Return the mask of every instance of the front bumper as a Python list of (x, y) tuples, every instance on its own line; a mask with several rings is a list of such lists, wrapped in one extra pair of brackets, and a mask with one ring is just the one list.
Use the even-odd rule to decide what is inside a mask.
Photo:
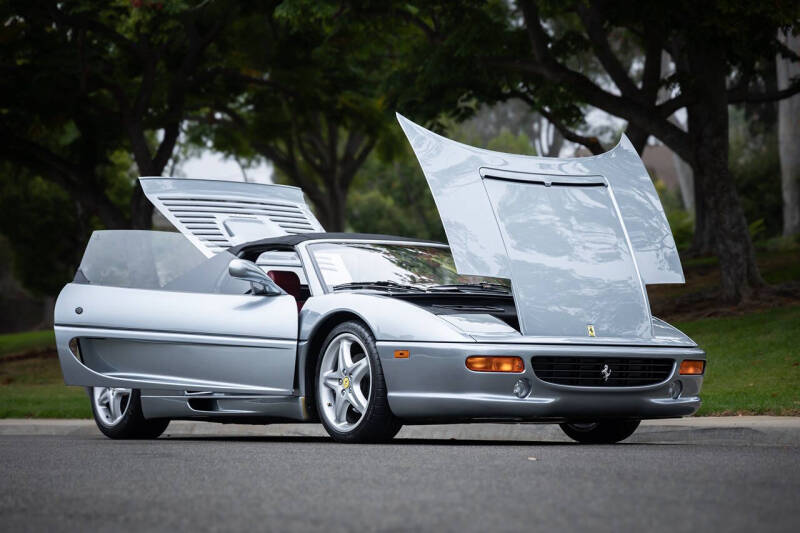
[[(677, 369), (683, 359), (705, 359), (705, 354), (700, 348), (690, 347), (571, 345), (395, 342), (380, 341), (377, 345), (386, 381), (390, 408), (397, 417), (409, 422), (425, 422), (471, 420), (563, 421), (607, 418), (672, 418), (694, 414), (702, 404), (699, 397), (703, 376), (680, 376)], [(537, 355), (603, 357), (642, 357), (671, 359), (675, 361), (672, 372), (666, 380), (654, 385), (631, 387), (583, 387), (552, 384), (538, 379), (532, 369), (531, 358)], [(472, 355), (508, 355), (522, 357), (526, 369), (521, 373), (492, 373), (471, 371), (464, 366), (466, 358)], [(522, 399), (513, 394), (514, 385), (522, 377), (532, 385), (530, 394)], [(672, 398), (669, 385), (679, 379), (683, 388), (679, 397)], [(406, 359), (394, 358), (394, 350), (408, 350), (411, 356)]]

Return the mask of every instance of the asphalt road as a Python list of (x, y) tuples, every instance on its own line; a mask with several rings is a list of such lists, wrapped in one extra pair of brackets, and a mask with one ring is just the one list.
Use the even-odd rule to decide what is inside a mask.
[(95, 434), (64, 435), (0, 435), (0, 526), (3, 531), (127, 530), (384, 531), (622, 531), (800, 531), (800, 443), (777, 445), (717, 444), (705, 441), (582, 446), (564, 442), (404, 439), (389, 445), (337, 445), (322, 437), (242, 436), (175, 436), (154, 441), (112, 441)]

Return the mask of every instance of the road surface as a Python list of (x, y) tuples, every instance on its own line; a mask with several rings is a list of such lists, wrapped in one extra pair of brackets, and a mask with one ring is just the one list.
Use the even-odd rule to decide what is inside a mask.
[[(535, 426), (470, 426), (413, 428), (393, 444), (361, 446), (332, 444), (315, 426), (277, 428), (259, 436), (258, 428), (239, 431), (228, 426), (173, 423), (166, 436), (154, 441), (110, 441), (86, 423), (74, 427), (67, 425), (53, 431), (0, 428), (0, 530), (7, 531), (143, 531), (249, 530), (254, 531), (607, 531), (800, 531), (800, 443), (795, 432), (770, 433), (751, 426), (646, 427), (629, 443), (607, 446), (579, 446), (562, 439), (554, 429)], [(449, 434), (461, 439), (441, 438)]]

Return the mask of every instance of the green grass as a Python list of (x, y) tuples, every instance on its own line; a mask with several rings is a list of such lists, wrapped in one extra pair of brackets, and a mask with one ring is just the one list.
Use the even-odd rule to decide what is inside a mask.
[(0, 418), (91, 418), (89, 399), (84, 388), (80, 387), (68, 387), (62, 384), (51, 384), (49, 385), (8, 385), (0, 386)]
[[(708, 364), (702, 393), (703, 405), (700, 415), (750, 414), (800, 415), (800, 305), (730, 317), (707, 318), (675, 324), (690, 336), (708, 353)], [(58, 360), (51, 354), (5, 362), (0, 357), (0, 418), (25, 417), (85, 418), (91, 416), (88, 398), (83, 387), (64, 387)], [(41, 348), (53, 341), (49, 332), (34, 332), (27, 335), (0, 336), (0, 346), (17, 346), (7, 353), (19, 352), (18, 346)], [(7, 337), (16, 337), (12, 344)]]
[(26, 332), (0, 335), (0, 357), (8, 355), (37, 350), (43, 350), (55, 346), (54, 330), (50, 329), (48, 330)]
[(676, 324), (676, 326), (690, 336), (707, 352), (708, 362), (702, 393), (703, 404), (699, 415), (749, 414), (800, 415), (800, 306), (795, 306), (731, 317), (709, 318)]
[(51, 352), (37, 357), (3, 362), (0, 358), (0, 418), (86, 418), (91, 416), (88, 397), (83, 387), (68, 387), (64, 385), (58, 360)]

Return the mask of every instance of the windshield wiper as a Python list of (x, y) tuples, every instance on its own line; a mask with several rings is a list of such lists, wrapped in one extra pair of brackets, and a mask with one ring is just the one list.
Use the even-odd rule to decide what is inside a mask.
[(425, 292), (425, 290), (419, 287), (397, 283), (392, 281), (376, 281), (372, 282), (354, 282), (339, 284), (332, 287), (333, 291), (352, 289), (377, 289), (390, 291), (400, 291)]
[(471, 292), (477, 291), (510, 294), (510, 288), (502, 284), (485, 282), (479, 283), (449, 284), (436, 285), (428, 287), (428, 290), (433, 291), (442, 291)]

